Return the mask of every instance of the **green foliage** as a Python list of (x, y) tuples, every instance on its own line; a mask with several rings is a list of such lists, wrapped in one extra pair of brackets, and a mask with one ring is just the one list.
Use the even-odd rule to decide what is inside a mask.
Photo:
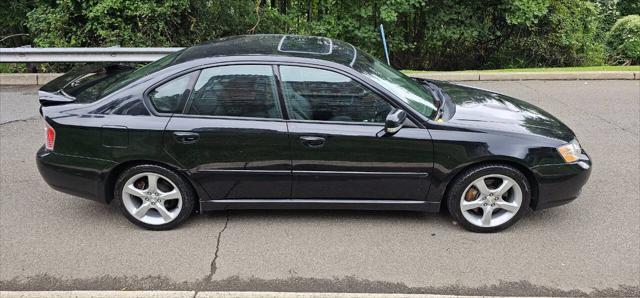
[(597, 65), (604, 62), (606, 34), (619, 16), (638, 7), (637, 1), (615, 0), (497, 0), (477, 1), (455, 0), (164, 0), (36, 0), (28, 1), (11, 0), (1, 4), (0, 21), (9, 25), (0, 29), (2, 33), (29, 32), (32, 45), (41, 47), (92, 46), (189, 46), (219, 37), (242, 34), (275, 33), (318, 35), (345, 40), (377, 56), (382, 57), (382, 49), (378, 26), (384, 24), (391, 53), (392, 65), (402, 68), (445, 70), (517, 67)]
[(151, 1), (107, 0), (102, 1), (96, 0), (85, 1), (65, 0), (58, 0), (54, 6), (40, 5), (34, 10), (28, 13), (28, 26), (34, 37), (34, 43), (38, 46), (44, 47), (87, 46), (160, 46), (189, 41), (185, 37), (189, 30), (192, 21), (189, 17), (190, 7), (189, 0)]
[(29, 40), (28, 36), (28, 32), (24, 24), (24, 17), (29, 11), (33, 9), (34, 5), (31, 1), (9, 0), (0, 1), (0, 25), (0, 47), (13, 47), (22, 45), (24, 42)]
[(636, 15), (640, 15), (640, 1), (636, 0), (620, 0), (617, 4), (618, 11), (620, 16)]
[(604, 48), (599, 38), (598, 33), (600, 18), (598, 9), (592, 3), (579, 0), (555, 0), (550, 2), (549, 13), (539, 20), (539, 26), (530, 31), (527, 37), (520, 39), (516, 39), (516, 49), (528, 52), (528, 60), (522, 65), (538, 66), (551, 65), (564, 66), (585, 65), (583, 66), (603, 64)]
[(548, 12), (550, 1), (524, 0), (517, 0), (509, 3), (505, 4), (506, 12), (505, 16), (508, 24), (518, 25), (519, 24), (523, 24), (527, 26), (531, 26), (538, 22), (539, 18)]
[[(413, 68), (438, 69), (442, 70), (498, 68), (511, 67), (591, 65), (603, 63), (603, 45), (598, 39), (599, 11), (591, 2), (580, 0), (552, 0), (546, 1), (524, 0), (514, 1), (488, 1), (484, 2), (454, 1), (431, 1), (423, 14), (418, 16), (409, 27), (413, 28), (413, 32), (409, 31), (404, 40), (414, 41), (414, 47), (400, 54), (394, 54), (394, 63)], [(413, 57), (423, 57), (427, 59), (418, 60)]]
[(618, 11), (619, 0), (594, 0), (592, 1), (599, 13), (601, 19), (599, 28), (598, 28), (601, 39), (604, 40), (606, 33), (611, 27), (619, 17), (619, 9)]
[(625, 65), (636, 64), (640, 63), (640, 15), (629, 15), (618, 20), (611, 29), (608, 34), (607, 43), (609, 58), (613, 64), (621, 64)]

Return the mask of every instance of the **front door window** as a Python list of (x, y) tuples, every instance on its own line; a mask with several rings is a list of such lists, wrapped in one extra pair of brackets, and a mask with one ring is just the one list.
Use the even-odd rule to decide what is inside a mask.
[(280, 66), (280, 72), (283, 83), (284, 95), (290, 119), (344, 122), (377, 123), (383, 123), (392, 106), (378, 95), (354, 80), (348, 77), (338, 73), (321, 69), (293, 66)]

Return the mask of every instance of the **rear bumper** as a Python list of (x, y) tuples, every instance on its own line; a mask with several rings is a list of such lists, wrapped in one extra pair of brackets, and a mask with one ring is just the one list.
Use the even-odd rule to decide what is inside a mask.
[(592, 168), (592, 164), (590, 159), (585, 153), (583, 157), (580, 161), (568, 164), (559, 164), (539, 166), (532, 168), (538, 183), (537, 199), (532, 206), (534, 210), (538, 210), (563, 205), (571, 202), (579, 196), (583, 187), (589, 179)]
[(105, 160), (95, 159), (59, 154), (45, 150), (44, 146), (36, 153), (36, 161), (38, 169), (45, 182), (56, 190), (76, 196), (96, 201), (106, 203), (104, 187), (104, 183), (106, 176), (104, 169), (111, 167), (115, 163)]

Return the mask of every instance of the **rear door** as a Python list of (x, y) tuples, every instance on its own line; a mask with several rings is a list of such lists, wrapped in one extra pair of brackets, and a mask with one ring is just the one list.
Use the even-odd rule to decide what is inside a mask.
[(277, 92), (276, 82), (271, 65), (228, 65), (208, 68), (201, 71), (194, 85), (182, 113), (173, 115), (165, 130), (164, 137), (165, 150), (180, 164), (191, 172), (192, 176), (208, 193), (213, 200), (230, 199), (290, 199), (291, 182), (290, 177), (291, 168), (287, 124), (282, 118)]
[(427, 129), (421, 128), (408, 121), (400, 131), (393, 135), (384, 134), (384, 122), (393, 105), (382, 96), (347, 75), (328, 70), (308, 67), (280, 65), (279, 69), (285, 101), (289, 118), (289, 128), (291, 139), (291, 154), (293, 170), (292, 199), (397, 200), (424, 201), (430, 184), (429, 173), (433, 164), (433, 154), (431, 138)]

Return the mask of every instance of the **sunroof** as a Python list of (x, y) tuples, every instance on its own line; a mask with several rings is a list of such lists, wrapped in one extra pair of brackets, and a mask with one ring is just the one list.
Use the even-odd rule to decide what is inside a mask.
[(278, 51), (282, 52), (299, 53), (314, 54), (323, 55), (327, 55), (332, 53), (333, 44), (331, 39), (323, 37), (317, 37), (297, 36), (285, 35), (280, 41), (278, 47)]

